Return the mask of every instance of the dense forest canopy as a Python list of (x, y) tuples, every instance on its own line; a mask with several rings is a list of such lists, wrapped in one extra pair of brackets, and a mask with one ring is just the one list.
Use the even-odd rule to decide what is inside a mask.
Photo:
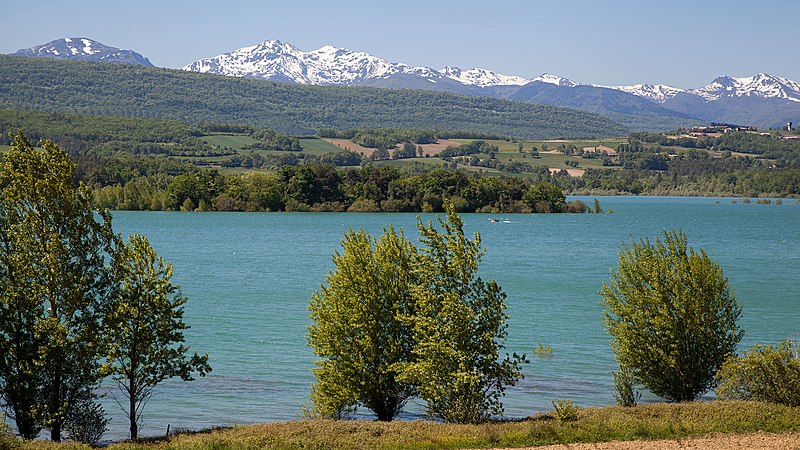
[(359, 129), (398, 127), (403, 128), (465, 130), (529, 138), (590, 137), (618, 136), (627, 133), (623, 126), (602, 116), (573, 109), (498, 99), (474, 97), (433, 91), (399, 90), (363, 87), (312, 86), (202, 74), (177, 70), (77, 61), (51, 60), (0, 55), (0, 108), (112, 115), (183, 120), (190, 123), (206, 122), (239, 123), (304, 135), (318, 128)]

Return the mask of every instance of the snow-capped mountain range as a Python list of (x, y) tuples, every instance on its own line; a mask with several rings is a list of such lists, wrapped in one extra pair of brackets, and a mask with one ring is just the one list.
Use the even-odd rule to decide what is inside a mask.
[[(762, 127), (781, 126), (792, 120), (800, 123), (800, 83), (784, 78), (762, 73), (749, 77), (722, 76), (706, 86), (695, 89), (684, 89), (661, 84), (639, 84), (627, 86), (605, 86), (583, 83), (547, 73), (531, 78), (503, 74), (482, 68), (464, 69), (447, 65), (440, 69), (391, 62), (371, 54), (327, 45), (315, 50), (305, 52), (288, 43), (277, 40), (269, 40), (189, 64), (182, 68), (189, 71), (303, 84), (362, 86), (433, 90), (571, 107), (606, 115), (632, 129), (664, 130), (695, 123), (715, 121)], [(63, 38), (44, 45), (18, 51), (13, 55), (118, 62), (152, 65), (147, 59), (136, 52), (109, 47), (87, 38)]]
[(710, 84), (698, 89), (682, 89), (666, 85), (641, 84), (629, 86), (610, 86), (610, 88), (624, 91), (660, 103), (664, 103), (682, 93), (696, 95), (708, 101), (715, 101), (725, 97), (753, 97), (782, 99), (800, 103), (800, 83), (788, 79), (767, 74), (761, 73), (751, 77), (735, 77), (725, 76), (717, 78)]
[(136, 64), (153, 67), (152, 63), (142, 55), (131, 50), (125, 50), (108, 46), (88, 38), (61, 38), (41, 45), (19, 50), (11, 55), (18, 56), (26, 56), (46, 58), (82, 60)]
[(410, 75), (428, 79), (434, 82), (446, 78), (454, 80), (465, 85), (480, 86), (513, 85), (523, 85), (529, 82), (526, 78), (505, 75), (483, 69), (462, 70), (456, 67), (446, 67), (442, 70), (391, 62), (364, 52), (359, 52), (327, 45), (313, 51), (303, 52), (290, 44), (275, 40), (268, 40), (253, 46), (245, 47), (211, 58), (201, 59), (182, 68), (186, 70), (205, 73), (213, 73), (231, 76), (267, 79), (281, 81), (288, 81), (300, 84), (331, 85), (351, 85), (362, 84), (365, 80), (386, 78), (396, 75)]
[(397, 74), (412, 75), (428, 79), (433, 82), (446, 78), (468, 86), (484, 87), (505, 86), (522, 86), (530, 83), (539, 82), (568, 87), (583, 85), (622, 91), (659, 103), (663, 103), (681, 93), (698, 96), (708, 101), (713, 101), (725, 97), (747, 97), (778, 98), (800, 103), (800, 83), (791, 80), (762, 73), (752, 77), (735, 78), (726, 76), (718, 78), (708, 85), (697, 89), (683, 89), (661, 84), (640, 84), (628, 86), (605, 86), (575, 82), (566, 78), (546, 73), (531, 79), (519, 76), (501, 74), (487, 69), (477, 68), (466, 70), (455, 67), (446, 66), (441, 70), (392, 62), (366, 53), (326, 45), (316, 50), (305, 52), (290, 44), (275, 40), (268, 40), (256, 45), (241, 48), (232, 52), (200, 60), (183, 67), (184, 70), (233, 76), (288, 81), (301, 84), (336, 85), (351, 85), (360, 84), (365, 80), (387, 78)]

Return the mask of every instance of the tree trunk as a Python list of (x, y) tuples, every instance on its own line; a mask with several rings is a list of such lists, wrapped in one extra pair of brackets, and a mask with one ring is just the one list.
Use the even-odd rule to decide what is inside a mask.
[(54, 421), (50, 428), (51, 434), (51, 441), (56, 442), (61, 442), (61, 422), (59, 421)]
[(130, 438), (134, 441), (138, 439), (138, 428), (136, 420), (136, 402), (133, 376), (130, 380), (129, 401), (129, 409), (130, 431)]
[(60, 417), (61, 396), (62, 380), (60, 368), (58, 364), (52, 385), (52, 393), (49, 408), (51, 425), (49, 427), (51, 434), (51, 441), (56, 442), (61, 442), (61, 430), (63, 421), (63, 417)]

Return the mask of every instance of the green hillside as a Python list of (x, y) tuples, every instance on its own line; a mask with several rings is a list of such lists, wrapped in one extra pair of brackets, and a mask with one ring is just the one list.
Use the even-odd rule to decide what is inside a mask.
[(497, 99), (473, 97), (432, 91), (398, 90), (364, 87), (336, 87), (299, 85), (127, 65), (17, 57), (0, 55), (0, 108), (169, 119), (191, 122), (240, 123), (299, 134), (321, 128), (362, 129), (388, 127), (426, 129), (466, 130), (534, 139), (620, 136), (627, 132), (623, 126), (602, 116), (572, 109)]

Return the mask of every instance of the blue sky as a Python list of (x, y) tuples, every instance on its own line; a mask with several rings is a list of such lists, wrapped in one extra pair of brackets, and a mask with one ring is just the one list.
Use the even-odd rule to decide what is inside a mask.
[(800, 8), (799, 0), (727, 1), (714, 0), (632, 1), (621, 0), (523, 1), (351, 0), (327, 1), (295, 0), (156, 1), (146, 0), (112, 1), (83, 0), (78, 2), (23, 0), (5, 0), (0, 31), (0, 53), (8, 53), (63, 37), (88, 37), (108, 45), (138, 51), (158, 66), (177, 68), (204, 57), (209, 57), (268, 39), (280, 39), (306, 51), (328, 44), (367, 52), (391, 61), (440, 68), (445, 65), (467, 68), (481, 67), (507, 74), (531, 78), (546, 71), (582, 82), (613, 85), (647, 82), (668, 84), (685, 88), (701, 87), (721, 75), (748, 76), (763, 72), (800, 81), (800, 59), (798, 55)]

